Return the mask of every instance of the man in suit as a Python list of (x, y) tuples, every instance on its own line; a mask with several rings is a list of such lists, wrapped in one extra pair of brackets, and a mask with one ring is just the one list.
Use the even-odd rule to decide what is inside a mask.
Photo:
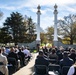
[(0, 63), (3, 63), (2, 67), (0, 64), (0, 70), (4, 75), (8, 75), (8, 70), (7, 66), (8, 62), (6, 56), (2, 55), (2, 51), (0, 47)]

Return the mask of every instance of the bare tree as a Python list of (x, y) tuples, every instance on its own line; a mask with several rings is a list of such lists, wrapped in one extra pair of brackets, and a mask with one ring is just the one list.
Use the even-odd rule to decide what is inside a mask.
[(58, 23), (58, 27), (61, 31), (61, 34), (65, 36), (63, 37), (69, 37), (70, 38), (69, 42), (70, 40), (70, 44), (73, 44), (73, 42), (76, 36), (76, 15), (68, 15), (70, 16), (65, 16), (63, 20), (59, 20)]

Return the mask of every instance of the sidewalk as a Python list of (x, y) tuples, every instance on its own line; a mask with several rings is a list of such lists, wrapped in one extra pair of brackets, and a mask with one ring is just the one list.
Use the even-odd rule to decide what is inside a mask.
[(35, 61), (37, 54), (38, 53), (34, 53), (32, 58), (28, 64), (22, 68), (19, 69), (21, 70), (19, 70), (15, 73), (12, 75), (32, 75), (34, 71), (34, 67)]

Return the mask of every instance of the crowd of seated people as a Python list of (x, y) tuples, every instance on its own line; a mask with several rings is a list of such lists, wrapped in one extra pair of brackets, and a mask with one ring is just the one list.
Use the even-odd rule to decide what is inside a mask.
[[(69, 70), (67, 73), (68, 75), (72, 75), (73, 74), (76, 75), (75, 70), (76, 70), (76, 66), (75, 68), (76, 63), (75, 65), (74, 63), (76, 62), (76, 50), (73, 48), (68, 48), (64, 49), (61, 45), (61, 47), (57, 48), (58, 47), (52, 48), (43, 47), (41, 51), (39, 51), (39, 53), (35, 61), (35, 65), (44, 65), (48, 67), (49, 66), (53, 64), (61, 66), (59, 67), (60, 71), (59, 69), (61, 75), (62, 75), (63, 71), (64, 70), (62, 70), (64, 66), (68, 66), (67, 67), (69, 66), (70, 69)], [(10, 62), (7, 60), (11, 60), (9, 59), (14, 58), (16, 62), (15, 66), (16, 64), (16, 68), (20, 68), (18, 67), (23, 66), (21, 67), (25, 66), (25, 59), (29, 59), (26, 61), (30, 61), (31, 55), (30, 51), (28, 47), (21, 47), (15, 46), (17, 47), (13, 47), (9, 48), (10, 47), (6, 48), (4, 47), (0, 48), (1, 51), (0, 56), (2, 59), (5, 58), (4, 59), (4, 60), (2, 60), (0, 58), (0, 62), (2, 62), (5, 60), (7, 62), (5, 63), (4, 64), (6, 68), (5, 74), (6, 73), (5, 75), (8, 75), (8, 71), (7, 64)], [(71, 72), (72, 74), (68, 74)], [(74, 66), (72, 66), (73, 64), (74, 64)], [(3, 55), (3, 58), (2, 57)]]
[[(0, 64), (2, 61), (5, 66), (6, 67), (8, 68), (4, 69), (5, 72), (3, 72), (1, 66), (0, 69), (0, 74), (1, 72), (2, 71), (4, 75), (12, 75), (8, 73), (9, 71), (7, 70), (11, 70), (9, 69), (12, 65), (14, 68), (14, 72), (18, 70), (20, 68), (26, 65), (25, 60), (28, 64), (28, 60), (29, 62), (31, 58), (31, 53), (29, 49), (27, 47), (27, 51), (25, 46), (24, 48), (22, 47), (14, 46), (16, 47), (1, 47), (0, 50)], [(26, 57), (27, 57), (28, 58), (26, 58)], [(27, 59), (27, 62), (26, 60)], [(5, 71), (5, 70), (6, 70), (6, 71)]]
[[(35, 65), (45, 65), (48, 66), (53, 64), (55, 64), (55, 65), (59, 65), (60, 67), (59, 67), (59, 73), (60, 75), (64, 75), (62, 74), (63, 73), (64, 67), (68, 68), (66, 69), (66, 74), (65, 75), (67, 75), (67, 73), (68, 73), (68, 75), (71, 75), (68, 73), (69, 68), (73, 65), (75, 62), (76, 61), (76, 50), (74, 48), (67, 48), (65, 49), (62, 46), (58, 48), (56, 47), (56, 48), (50, 48), (49, 49), (47, 47), (42, 47), (42, 49), (39, 52), (38, 56), (37, 57), (35, 61)], [(75, 75), (76, 75), (76, 72)], [(54, 60), (55, 60), (55, 61)], [(71, 71), (71, 70), (70, 71)], [(71, 74), (72, 75), (72, 74)]]

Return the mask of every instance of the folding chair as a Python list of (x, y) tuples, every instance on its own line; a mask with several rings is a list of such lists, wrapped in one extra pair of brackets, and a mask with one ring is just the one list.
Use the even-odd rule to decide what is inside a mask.
[(62, 69), (62, 75), (67, 75), (68, 71), (70, 67), (71, 66), (63, 66)]
[(10, 74), (14, 73), (17, 69), (17, 63), (15, 58), (9, 57), (8, 60), (8, 69)]
[(57, 63), (56, 59), (49, 59), (50, 63), (52, 64), (56, 64)]
[(13, 64), (11, 65), (16, 66), (17, 64), (16, 59), (11, 57), (8, 57), (8, 64)]
[(60, 65), (53, 64), (49, 64), (48, 68), (48, 72), (52, 71), (53, 72), (57, 73), (57, 75), (60, 75)]
[(35, 65), (35, 75), (48, 75), (48, 70), (47, 66), (43, 65)]

